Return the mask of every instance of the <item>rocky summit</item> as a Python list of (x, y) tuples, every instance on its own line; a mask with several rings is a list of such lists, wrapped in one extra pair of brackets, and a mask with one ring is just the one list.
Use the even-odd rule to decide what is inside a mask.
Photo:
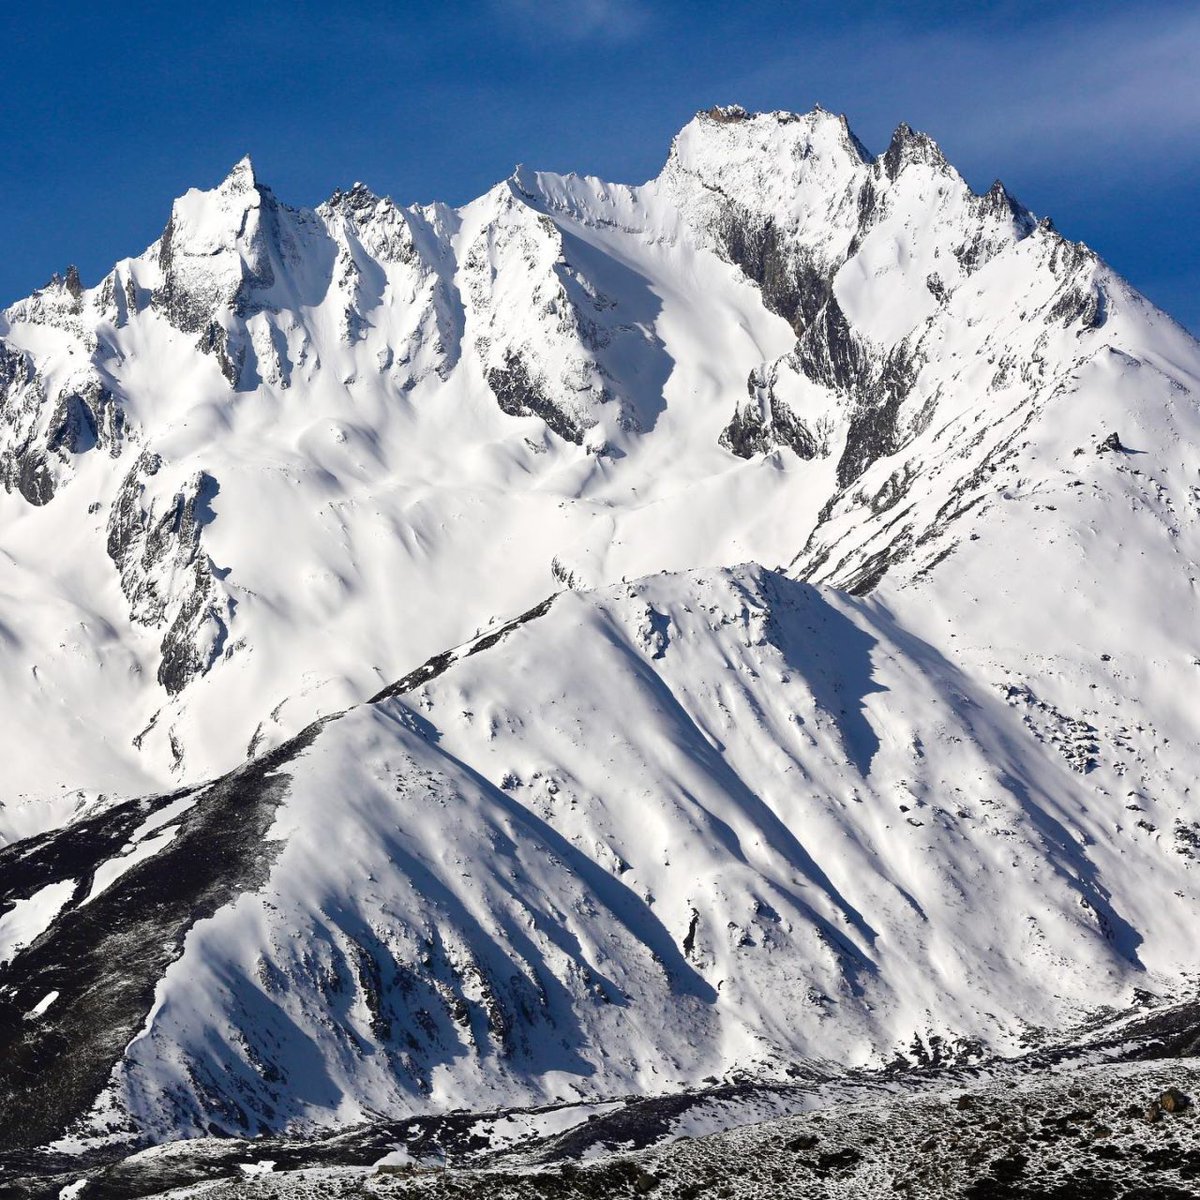
[[(176, 199), (159, 240), (88, 287), (72, 267), (0, 314), (0, 689), (5, 771), (0, 801), (0, 1179), (15, 1197), (152, 1195), (216, 1180), (268, 1195), (344, 1194), (699, 1195), (749, 1154), (766, 1170), (714, 1194), (895, 1195), (1024, 1196), (1025, 1169), (1110, 1200), (1159, 1169), (1164, 1197), (1195, 1187), (1200, 898), (1200, 342), (999, 184), (974, 192), (930, 137), (905, 125), (874, 155), (834, 113), (750, 113), (734, 105), (700, 112), (675, 138), (659, 176), (637, 187), (522, 168), (471, 204), (403, 207), (357, 183), (313, 210), (288, 207), (243, 159), (217, 187)], [(1059, 1097), (1054, 1072), (1078, 1074), (1079, 1103)]]

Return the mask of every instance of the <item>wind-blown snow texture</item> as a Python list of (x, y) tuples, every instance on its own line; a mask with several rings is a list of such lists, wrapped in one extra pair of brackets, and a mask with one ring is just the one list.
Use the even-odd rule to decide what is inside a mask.
[(0, 838), (0, 1062), (11, 1146), (127, 1129), (148, 1137), (300, 1128), (413, 1110), (661, 1090), (810, 1057), (860, 1065), (1006, 1051), (1136, 994), (1175, 995), (1200, 971), (1195, 703), (1200, 676), (1200, 345), (1096, 259), (995, 187), (976, 196), (926, 136), (903, 127), (875, 159), (836, 115), (702, 113), (677, 136), (661, 176), (639, 188), (519, 170), (471, 205), (403, 209), (357, 185), (310, 212), (285, 207), (242, 161), (218, 188), (178, 199), (162, 239), (88, 290), (73, 271), (0, 315), (0, 640), (7, 772)]

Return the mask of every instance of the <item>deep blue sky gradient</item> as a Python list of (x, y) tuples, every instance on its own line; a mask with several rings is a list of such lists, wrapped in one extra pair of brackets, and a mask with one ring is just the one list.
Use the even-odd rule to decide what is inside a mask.
[(466, 201), (508, 174), (516, 163), (637, 183), (657, 173), (674, 132), (699, 108), (735, 101), (753, 109), (824, 107), (844, 112), (867, 147), (879, 151), (901, 119), (932, 134), (974, 187), (985, 188), (998, 176), (1038, 214), (1050, 213), (1067, 236), (1085, 239), (1144, 292), (1195, 331), (1200, 329), (1200, 261), (1196, 216), (1200, 194), (1200, 5), (1172, 0), (973, 0), (877, 3), (872, 0), (448, 0), (444, 2), (239, 2), (7, 5), (0, 40), (4, 119), (0, 124), (0, 305), (25, 294), (73, 261), (91, 285), (120, 257), (139, 252), (161, 232), (173, 197), (191, 186), (212, 186), (248, 150), (266, 183), (287, 203), (310, 205), (358, 179), (400, 201)]

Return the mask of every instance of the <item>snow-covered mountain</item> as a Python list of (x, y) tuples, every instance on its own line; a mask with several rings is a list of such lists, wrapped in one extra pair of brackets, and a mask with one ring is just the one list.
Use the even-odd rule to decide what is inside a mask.
[(177, 199), (160, 241), (89, 289), (72, 270), (0, 316), (0, 639), (7, 777), (0, 816), (0, 1077), (11, 1146), (119, 1129), (150, 1137), (305, 1127), (428, 1108), (668, 1090), (743, 1069), (781, 1073), (800, 1058), (875, 1065), (1010, 1050), (1098, 1011), (1186, 991), (1200, 972), (1196, 708), (1200, 669), (1200, 345), (1095, 258), (995, 186), (977, 196), (927, 137), (903, 126), (874, 158), (837, 115), (702, 112), (676, 138), (660, 177), (638, 188), (523, 169), (465, 208), (401, 208), (357, 184), (312, 212), (285, 207), (242, 161), (218, 188)]

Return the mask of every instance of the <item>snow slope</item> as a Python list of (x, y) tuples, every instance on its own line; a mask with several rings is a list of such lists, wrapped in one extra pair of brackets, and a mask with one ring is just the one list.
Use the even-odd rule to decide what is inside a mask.
[(1191, 931), (1200, 909), (1188, 862), (1152, 839), (1111, 837), (1124, 797), (1103, 799), (1022, 728), (1022, 714), (896, 626), (884, 605), (844, 600), (753, 567), (662, 577), (598, 593), (566, 593), (495, 646), (460, 658), (429, 683), (329, 724), (291, 768), (292, 784), (270, 835), (283, 844), (267, 885), (196, 929), (161, 982), (149, 1027), (130, 1047), (119, 1078), (125, 1104), (150, 1127), (162, 1112), (209, 1112), (207, 1095), (234, 1092), (249, 1118), (354, 1120), (411, 1106), (476, 1107), (519, 1093), (552, 1099), (674, 1088), (740, 1067), (814, 1057), (858, 1064), (942, 1042), (1015, 1048), (1033, 1025), (1059, 1026), (1100, 1004), (1128, 1004), (1135, 986), (1161, 993), (1198, 965)]
[[(312, 716), (363, 698), (413, 663), (538, 600), (561, 578), (592, 586), (661, 569), (792, 559), (841, 481), (835, 460), (849, 404), (837, 368), (846, 331), (838, 297), (864, 339), (898, 336), (864, 314), (938, 309), (920, 273), (935, 258), (950, 293), (966, 270), (1028, 232), (1028, 216), (992, 195), (978, 199), (917, 134), (873, 163), (836, 116), (713, 112), (680, 132), (661, 178), (637, 189), (522, 170), (464, 209), (401, 208), (358, 185), (312, 212), (287, 208), (240, 162), (218, 188), (179, 198), (160, 241), (89, 289), (71, 272), (3, 313), (0, 551), (6, 564), (0, 608), (8, 716), (22, 752), (10, 763), (7, 836), (61, 819), (63, 793), (129, 793), (210, 775), (302, 728)], [(752, 375), (777, 381), (769, 426), (729, 437)], [(796, 331), (808, 321), (804, 344), (824, 365), (796, 383)], [(749, 462), (734, 455), (779, 443), (801, 451)], [(863, 341), (858, 367), (886, 348)], [(80, 711), (100, 691), (108, 700), (97, 712)]]
[[(661, 1091), (742, 1070), (779, 1072), (798, 1059), (924, 1062), (1014, 1048), (1098, 1010), (1186, 992), (1197, 976), (1196, 773), (1200, 523), (1200, 345), (1098, 261), (996, 187), (976, 196), (928, 138), (903, 126), (877, 158), (831, 113), (752, 115), (730, 107), (701, 114), (678, 135), (660, 177), (638, 188), (519, 170), (464, 209), (399, 207), (357, 185), (311, 213), (284, 207), (242, 162), (217, 189), (177, 200), (163, 239), (89, 290), (71, 273), (2, 315), (0, 358), (0, 650), (8, 771), (0, 827), (0, 930), (15, 930), (0, 995), (16, 1146), (111, 1129), (153, 1136), (311, 1127), (413, 1110)], [(62, 1044), (74, 1047), (69, 1086), (50, 1071)]]
[[(1030, 724), (1030, 704), (974, 678), (902, 627), (884, 601), (844, 597), (757, 567), (656, 577), (595, 592), (565, 591), (524, 618), (419, 669), (377, 700), (324, 723), (268, 768), (277, 785), (260, 840), (270, 861), (194, 925), (185, 863), (207, 861), (216, 880), (232, 871), (219, 830), (256, 806), (246, 786), (211, 789), (126, 818), (130, 827), (82, 864), (66, 830), (37, 851), (42, 891), (65, 872), (91, 879), (24, 969), (19, 956), (9, 977), (10, 1005), (21, 1017), (22, 1052), (68, 1034), (82, 1061), (91, 1033), (69, 1026), (142, 978), (154, 1000), (144, 1024), (135, 1005), (123, 1010), (125, 1050), (86, 1129), (136, 1128), (160, 1136), (312, 1127), (410, 1111), (661, 1091), (750, 1068), (774, 1074), (807, 1057), (849, 1064), (938, 1061), (1014, 1049), (1100, 1010), (1179, 990), (1196, 970), (1194, 864), (1167, 840), (1132, 828), (1114, 763), (1073, 771), (1074, 731)], [(115, 965), (133, 921), (145, 943), (177, 937), (157, 963)], [(173, 901), (187, 914), (179, 925), (148, 926), (146, 915)], [(27, 1015), (52, 983), (61, 997), (39, 1021)], [(81, 931), (100, 927), (110, 939), (73, 953)]]

